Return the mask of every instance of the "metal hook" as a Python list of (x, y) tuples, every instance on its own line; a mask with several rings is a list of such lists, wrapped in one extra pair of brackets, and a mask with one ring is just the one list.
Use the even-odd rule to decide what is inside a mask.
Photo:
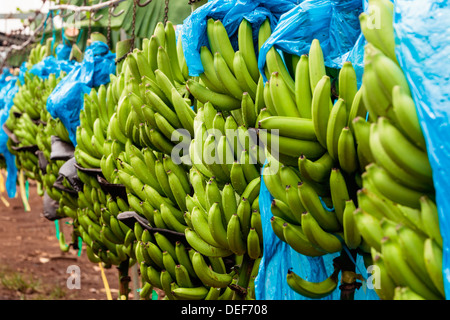
[[(95, 13), (94, 11), (90, 11), (92, 12), (92, 15), (91, 19), (95, 22), (96, 22), (100, 21), (103, 17), (105, 15), (101, 14), (98, 18), (95, 18)], [(103, 1), (104, 0), (100, 0), (98, 4), (101, 4)]]
[(105, 15), (101, 14), (99, 17), (95, 18), (95, 12), (92, 12), (92, 16), (91, 19), (95, 22), (96, 22), (100, 21), (103, 17)]
[(148, 0), (144, 3), (142, 4), (141, 5), (140, 0), (137, 0), (136, 2), (139, 7), (143, 7), (147, 6), (151, 1), (152, 3), (152, 0)]
[(113, 5), (111, 5), (109, 9), (109, 15), (114, 16), (112, 17), (117, 17), (124, 13), (124, 9), (122, 9), (117, 13), (118, 14), (114, 13), (114, 11), (117, 7), (117, 5), (115, 4)]
[(65, 18), (68, 17), (74, 13), (70, 12), (68, 13), (62, 14), (61, 12), (60, 16), (61, 18)]
[[(87, 18), (87, 14), (86, 12), (82, 12), (81, 14), (80, 12), (80, 21), (85, 20)], [(83, 2), (84, 7), (85, 6), (86, 6), (87, 1), (85, 0)], [(83, 14), (85, 15), (82, 15)]]

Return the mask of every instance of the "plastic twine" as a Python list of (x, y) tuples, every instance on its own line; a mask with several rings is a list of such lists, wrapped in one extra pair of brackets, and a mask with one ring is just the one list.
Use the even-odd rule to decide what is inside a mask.
[(7, 208), (8, 206), (9, 208), (10, 204), (7, 200), (3, 195), (6, 189), (5, 186), (5, 180), (3, 174), (3, 170), (1, 170), (0, 175), (0, 198), (3, 203), (4, 203)]
[(25, 189), (25, 184), (23, 171), (21, 168), (19, 178), (19, 187), (22, 200), (24, 207), (25, 212), (30, 211), (30, 206), (28, 200), (27, 193)]
[(108, 300), (112, 300), (112, 297), (109, 285), (105, 274), (104, 269), (101, 262), (98, 263), (101, 271), (101, 274), (102, 278), (106, 293), (107, 297)]

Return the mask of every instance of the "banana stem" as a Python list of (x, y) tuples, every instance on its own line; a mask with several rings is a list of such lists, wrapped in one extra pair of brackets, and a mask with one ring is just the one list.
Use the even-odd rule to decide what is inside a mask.
[[(356, 250), (346, 249), (348, 250), (342, 250), (339, 257), (335, 261), (338, 267), (341, 271), (341, 284), (339, 288), (341, 292), (340, 300), (354, 300), (354, 296), (355, 290), (361, 286), (361, 283), (356, 282), (355, 271), (356, 265), (355, 267), (354, 261), (356, 261), (357, 254)], [(349, 253), (351, 256), (350, 258)]]
[(247, 294), (247, 290), (250, 280), (253, 267), (255, 260), (252, 259), (245, 254), (242, 260), (242, 262), (238, 270), (238, 280), (236, 284), (233, 288), (235, 291), (233, 296), (233, 300), (244, 300)]
[(122, 261), (117, 268), (119, 273), (119, 299), (126, 300), (128, 300), (128, 296), (130, 291), (129, 286), (129, 284), (131, 280), (130, 276), (128, 275), (129, 269), (129, 259), (125, 259), (127, 260)]

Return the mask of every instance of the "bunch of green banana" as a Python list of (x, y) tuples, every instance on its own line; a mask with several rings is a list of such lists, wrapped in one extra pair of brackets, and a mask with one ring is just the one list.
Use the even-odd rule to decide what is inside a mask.
[[(62, 217), (67, 216), (64, 212), (65, 211), (70, 214), (67, 217), (74, 218), (73, 211), (77, 206), (76, 196), (74, 194), (58, 189), (54, 185), (59, 176), (59, 171), (61, 167), (65, 162), (65, 160), (57, 160), (51, 159), (52, 140), (51, 136), (58, 136), (52, 121), (57, 121), (53, 119), (47, 123), (40, 123), (38, 126), (38, 132), (36, 136), (36, 144), (40, 152), (41, 151), (46, 162), (45, 168), (41, 168), (39, 163), (39, 178), (36, 180), (42, 182), (43, 191), (46, 191), (49, 196), (54, 200), (60, 202), (60, 205), (57, 211), (57, 214)], [(73, 188), (64, 176), (62, 183), (65, 188), (73, 190)], [(64, 209), (62, 208), (66, 206), (73, 210)]]
[[(367, 119), (362, 114), (351, 119), (359, 158), (364, 170), (361, 176), (361, 189), (357, 191), (358, 205), (352, 216), (347, 219), (357, 226), (351, 236), (360, 239), (365, 252), (370, 252), (374, 263), (378, 268), (381, 286), (375, 288), (380, 298), (388, 300), (413, 299), (443, 299), (445, 295), (443, 290), (442, 269), (442, 239), (439, 228), (439, 220), (435, 202), (431, 167), (429, 163), (425, 142), (407, 80), (396, 59), (393, 25), (393, 4), (386, 0), (369, 0), (369, 12), (379, 15), (375, 21), (369, 14), (364, 13), (360, 15), (361, 28), (368, 43), (365, 48), (364, 71), (361, 88), (361, 99), (368, 113)], [(375, 22), (381, 24), (376, 29), (368, 24)]]
[[(334, 80), (325, 67), (323, 53), (318, 39), (312, 41), (309, 54), (298, 57), (287, 55), (289, 64), (275, 63), (279, 54), (273, 47), (267, 55), (266, 74), (270, 75), (262, 90), (265, 107), (261, 109), (257, 120), (258, 136), (266, 148), (267, 162), (262, 173), (265, 184), (274, 199), (271, 206), (273, 216), (271, 222), (273, 230), (277, 236), (299, 253), (309, 256), (317, 256), (340, 252), (346, 247), (355, 250), (364, 256), (369, 256), (368, 252), (363, 250), (361, 238), (355, 231), (356, 227), (353, 221), (348, 218), (358, 206), (356, 192), (361, 185), (361, 174), (364, 168), (359, 162), (356, 140), (351, 126), (353, 118), (365, 115), (366, 111), (361, 98), (362, 91), (358, 90), (355, 70), (350, 62), (345, 62)], [(291, 271), (287, 275), (288, 282), (292, 289), (307, 297), (315, 299), (329, 295), (337, 286), (336, 275), (319, 284), (306, 281)], [(338, 95), (333, 94), (332, 83), (335, 79), (338, 84)]]
[[(365, 47), (365, 56), (366, 56), (362, 86), (363, 90), (362, 97), (369, 113), (369, 120), (366, 122), (358, 118), (354, 119), (355, 134), (363, 151), (374, 165), (368, 171), (368, 177), (374, 188), (378, 189), (383, 195), (397, 203), (414, 208), (419, 208), (419, 198), (423, 195), (433, 196), (434, 190), (431, 167), (429, 162), (424, 139), (418, 119), (414, 103), (411, 96), (406, 78), (398, 65), (370, 43)], [(390, 70), (388, 73), (382, 70)]]
[(22, 151), (18, 152), (12, 151), (11, 153), (15, 155), (16, 157), (16, 167), (20, 170), (18, 171), (23, 170), (25, 177), (39, 182), (39, 174), (38, 159), (36, 155), (32, 152), (28, 151)]
[(49, 125), (53, 128), (55, 135), (63, 141), (67, 143), (72, 144), (71, 140), (70, 139), (69, 134), (67, 129), (63, 123), (59, 118), (55, 119), (50, 116), (49, 116), (48, 120), (47, 125)]
[(96, 176), (87, 174), (78, 169), (78, 176), (83, 183), (83, 190), (78, 192), (78, 205), (76, 209), (76, 217), (74, 220), (74, 228), (86, 245), (86, 253), (90, 261), (94, 263), (102, 262), (107, 267), (111, 267), (111, 265), (120, 265), (121, 262), (134, 258), (134, 231), (126, 226), (124, 223), (116, 218), (119, 213), (130, 209), (127, 201), (119, 197), (113, 198), (110, 194), (106, 194), (101, 187)]
[(185, 81), (189, 78), (181, 46), (181, 38), (176, 40), (174, 26), (169, 22), (164, 26), (161, 22), (157, 25), (153, 35), (144, 42), (142, 50), (136, 49), (127, 56), (121, 67), (121, 71), (113, 83), (114, 88), (113, 92), (117, 103), (117, 110), (110, 120), (108, 130), (111, 140), (115, 139), (125, 144), (127, 138), (131, 139), (134, 144), (140, 147), (147, 147), (159, 152), (170, 155), (174, 146), (193, 134), (193, 120), (195, 113), (191, 107), (193, 103), (189, 98), (189, 94), (185, 86)]
[[(331, 78), (327, 74), (322, 50), (319, 42), (316, 38), (312, 43), (308, 55), (302, 55), (294, 66), (293, 91), (285, 79), (289, 71), (285, 68), (285, 78), (280, 71), (273, 72), (263, 88), (263, 95), (265, 99), (265, 108), (259, 115), (257, 124), (259, 136), (271, 153), (275, 155), (280, 162), (286, 165), (299, 166), (305, 175), (318, 180), (325, 178), (331, 167), (338, 167), (350, 175), (360, 171), (354, 135), (350, 127), (352, 119), (359, 115), (365, 115), (366, 111), (361, 100), (361, 92), (358, 92), (356, 74), (351, 62), (345, 62), (338, 75), (339, 96), (332, 97)], [(269, 69), (273, 68), (268, 60), (267, 64)]]
[[(127, 193), (128, 202), (131, 209), (146, 218), (151, 226), (159, 228), (169, 229), (183, 233), (186, 226), (182, 213), (186, 210), (185, 200), (187, 195), (191, 193), (191, 189), (186, 171), (171, 160), (169, 156), (157, 153), (147, 148), (140, 149), (133, 145), (128, 139), (125, 149), (118, 154), (113, 161), (114, 154), (109, 155), (104, 166), (105, 176), (115, 176), (112, 181), (121, 184), (125, 186)], [(111, 168), (114, 168), (114, 162), (117, 169), (110, 174)]]
[[(339, 169), (333, 168), (329, 178), (329, 185), (315, 183), (302, 179), (300, 172), (294, 167), (281, 165), (275, 158), (269, 156), (269, 160), (263, 170), (263, 180), (274, 199), (270, 207), (273, 215), (271, 222), (274, 233), (283, 241), (287, 242), (295, 251), (308, 256), (320, 256), (328, 253), (341, 252), (344, 242), (344, 234), (343, 215), (346, 201), (351, 201), (345, 180)], [(333, 191), (329, 190), (332, 185)], [(358, 243), (354, 249), (360, 245)]]

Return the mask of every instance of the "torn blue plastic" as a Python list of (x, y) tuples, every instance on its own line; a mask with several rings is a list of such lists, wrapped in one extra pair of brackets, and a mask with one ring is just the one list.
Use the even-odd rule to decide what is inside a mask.
[[(334, 270), (333, 263), (333, 259), (339, 256), (339, 253), (329, 254), (318, 257), (309, 257), (301, 254), (292, 249), (289, 245), (278, 238), (274, 233), (271, 226), (270, 219), (273, 216), (271, 212), (271, 203), (273, 198), (264, 183), (264, 179), (261, 179), (261, 184), (259, 198), (260, 211), (263, 230), (264, 252), (260, 263), (258, 275), (255, 280), (255, 290), (256, 300), (310, 300), (310, 298), (305, 297), (293, 291), (288, 285), (286, 281), (286, 276), (289, 269), (308, 281), (319, 282), (330, 276)], [(364, 283), (362, 287), (355, 291), (354, 300), (377, 300), (379, 299), (375, 291)], [(356, 261), (355, 269), (357, 273), (362, 275), (367, 281), (370, 276), (367, 272), (362, 256), (358, 255)], [(338, 287), (333, 293), (320, 300), (340, 300), (341, 291)]]
[(273, 29), (276, 25), (281, 15), (295, 7), (300, 2), (297, 0), (273, 0), (269, 1), (257, 0), (213, 0), (205, 4), (196, 10), (188, 17), (184, 21), (181, 33), (183, 49), (190, 76), (198, 76), (204, 71), (200, 58), (200, 50), (202, 46), (209, 46), (206, 31), (208, 17), (221, 20), (226, 29), (232, 44), (236, 51), (237, 47), (237, 41), (236, 36), (239, 25), (243, 18), (247, 19), (252, 25), (255, 41), (257, 36), (256, 30), (258, 30), (260, 25), (264, 22), (266, 18), (269, 18)]
[(279, 51), (297, 55), (308, 54), (313, 39), (319, 39), (327, 67), (340, 69), (345, 61), (351, 61), (360, 80), (362, 76), (363, 66), (363, 53), (364, 39), (360, 29), (359, 16), (363, 11), (363, 1), (359, 0), (306, 0), (288, 12), (281, 16), (272, 34), (261, 48), (258, 60), (258, 66), (265, 82), (267, 80), (264, 69), (267, 52), (273, 45)]
[(76, 127), (80, 124), (79, 115), (84, 106), (84, 93), (90, 93), (91, 89), (110, 82), (110, 74), (114, 74), (116, 69), (115, 62), (115, 54), (110, 52), (108, 46), (104, 43), (100, 41), (96, 41), (86, 48), (82, 62), (75, 65), (71, 71), (61, 80), (50, 95), (47, 101), (47, 109), (53, 118), (59, 118), (69, 132), (69, 137), (74, 146), (76, 146)]
[(449, 68), (450, 46), (450, 2), (441, 0), (425, 0), (421, 1), (403, 0), (396, 0), (395, 7), (394, 29), (396, 33), (396, 52), (397, 58), (408, 80), (426, 142), (429, 160), (433, 171), (433, 179), (435, 187), (441, 234), (443, 238), (443, 274), (446, 299), (450, 299), (450, 246), (449, 242), (450, 228), (450, 221), (448, 215), (450, 211), (450, 198), (448, 194), (450, 187), (450, 141), (450, 75)]

